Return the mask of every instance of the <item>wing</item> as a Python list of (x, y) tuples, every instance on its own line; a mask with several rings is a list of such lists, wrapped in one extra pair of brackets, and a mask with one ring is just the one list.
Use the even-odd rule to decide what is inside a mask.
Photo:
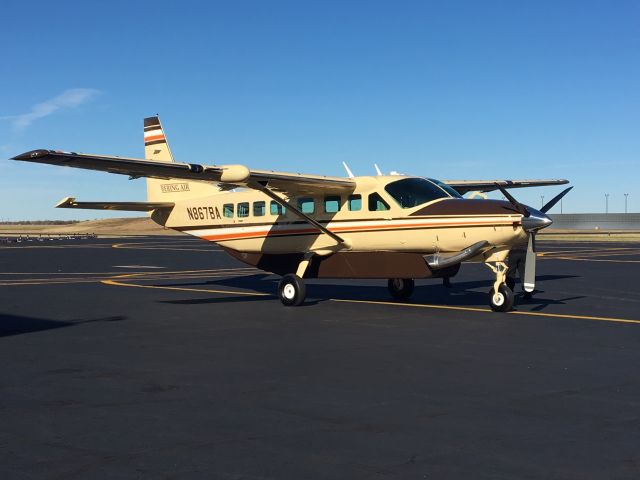
[(546, 180), (483, 180), (479, 181), (471, 180), (445, 180), (444, 183), (453, 188), (461, 194), (464, 194), (471, 191), (488, 192), (493, 191), (498, 189), (497, 184), (505, 188), (521, 188), (567, 184), (570, 181), (563, 179), (548, 179)]
[(142, 212), (147, 212), (163, 208), (173, 208), (175, 204), (171, 202), (76, 202), (75, 197), (66, 197), (57, 204), (56, 208), (90, 209), (97, 210), (137, 211)]
[(220, 183), (222, 188), (246, 187), (261, 190), (267, 189), (284, 193), (290, 195), (351, 192), (355, 187), (355, 181), (347, 178), (309, 175), (261, 170), (251, 170), (242, 165), (208, 165), (172, 162), (161, 162), (123, 157), (106, 156), (47, 150), (34, 150), (17, 156), (13, 160), (79, 168), (126, 175), (135, 178), (145, 177), (165, 179), (181, 179)]

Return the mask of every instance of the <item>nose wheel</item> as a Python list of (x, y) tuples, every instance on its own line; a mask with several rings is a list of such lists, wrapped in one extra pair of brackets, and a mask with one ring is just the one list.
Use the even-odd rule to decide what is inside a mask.
[(489, 303), (492, 310), (498, 312), (508, 312), (513, 308), (514, 298), (513, 290), (512, 290), (505, 284), (501, 284), (496, 293), (493, 288), (490, 290), (489, 295), (490, 300)]
[(509, 279), (507, 275), (508, 269), (507, 265), (503, 262), (495, 262), (495, 266), (489, 263), (485, 263), (496, 275), (496, 279), (492, 288), (489, 293), (489, 304), (492, 310), (498, 312), (507, 312), (512, 310), (514, 302), (514, 294), (512, 288), (509, 287)]

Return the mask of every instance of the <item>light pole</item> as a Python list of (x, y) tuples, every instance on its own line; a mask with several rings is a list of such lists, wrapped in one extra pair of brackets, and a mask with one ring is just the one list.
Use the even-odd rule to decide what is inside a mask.
[(541, 195), (541, 209), (544, 205), (544, 195)]
[(561, 215), (563, 212), (563, 198), (560, 199), (560, 203)]
[(624, 194), (625, 198), (625, 214), (628, 213), (628, 198), (629, 194), (627, 193)]
[(606, 193), (605, 194), (605, 213), (608, 214), (608, 201), (610, 194)]

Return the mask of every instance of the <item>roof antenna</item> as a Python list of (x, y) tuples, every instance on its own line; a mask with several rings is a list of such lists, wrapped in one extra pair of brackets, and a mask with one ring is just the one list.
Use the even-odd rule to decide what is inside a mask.
[(343, 161), (342, 163), (346, 171), (349, 178), (353, 178), (354, 176), (353, 174), (346, 163), (346, 162)]
[(383, 176), (383, 175), (378, 166), (375, 162), (374, 165), (376, 172), (378, 176)]

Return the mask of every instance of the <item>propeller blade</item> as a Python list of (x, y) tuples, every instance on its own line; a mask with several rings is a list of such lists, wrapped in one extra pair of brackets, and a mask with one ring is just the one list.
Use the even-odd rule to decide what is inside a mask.
[(555, 206), (573, 187), (574, 186), (571, 186), (563, 191), (548, 202), (539, 210), (543, 213), (545, 213)]
[(533, 292), (535, 287), (536, 271), (536, 265), (535, 238), (535, 234), (531, 233), (529, 237), (525, 261), (524, 275), (523, 286), (525, 292)]
[(497, 183), (495, 183), (496, 186), (515, 208), (517, 212), (527, 217), (531, 214), (530, 213), (523, 204), (519, 203), (507, 190)]

